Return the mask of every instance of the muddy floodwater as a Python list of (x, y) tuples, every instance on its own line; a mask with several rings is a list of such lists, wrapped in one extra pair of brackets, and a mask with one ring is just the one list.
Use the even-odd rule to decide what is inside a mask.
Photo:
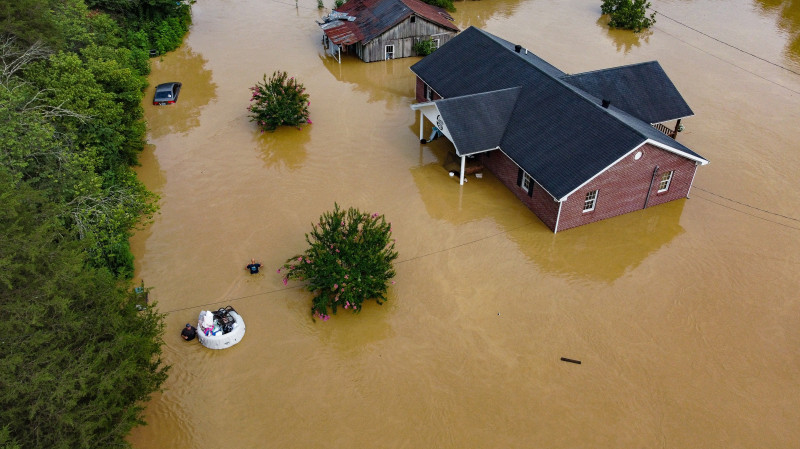
[[(456, 2), (455, 22), (461, 29), (474, 25), (527, 48), (569, 74), (657, 59), (694, 111), (677, 139), (712, 162), (698, 169), (691, 198), (554, 234), (489, 173), (460, 186), (442, 167), (452, 146), (443, 138), (420, 146), (418, 116), (409, 108), (414, 96), (413, 58), (367, 64), (346, 55), (341, 64), (325, 56), (316, 22), (323, 14), (312, 0), (199, 0), (193, 7), (194, 22), (183, 47), (154, 61), (145, 106), (150, 138), (137, 173), (160, 196), (161, 213), (133, 237), (137, 277), (153, 287), (151, 297), (166, 314), (165, 360), (173, 366), (164, 390), (147, 404), (147, 426), (135, 429), (129, 439), (136, 448), (800, 448), (800, 205), (800, 3), (792, 1), (653, 0), (651, 7), (661, 13), (652, 31), (638, 35), (608, 29), (600, 15), (600, 1), (490, 0)], [(384, 214), (392, 224), (397, 250), (396, 277), (384, 306), (369, 302), (359, 316), (341, 312), (325, 323), (311, 321), (311, 294), (294, 282), (285, 287), (275, 269), (305, 248), (305, 233), (333, 204)], [(246, 116), (250, 86), (276, 70), (284, 70), (304, 83), (311, 98), (311, 126), (260, 134)], [(233, 305), (245, 319), (248, 333), (236, 347), (216, 352), (179, 339), (180, 328), (205, 309)], [(179, 80), (184, 86), (176, 106), (152, 107), (152, 85)], [(251, 277), (243, 268), (254, 257), (266, 265), (262, 273)]]

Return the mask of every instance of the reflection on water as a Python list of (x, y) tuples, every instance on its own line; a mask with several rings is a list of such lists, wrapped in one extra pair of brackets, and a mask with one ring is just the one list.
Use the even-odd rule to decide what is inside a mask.
[(765, 13), (771, 16), (778, 14), (777, 25), (786, 32), (788, 41), (787, 46), (787, 56), (800, 66), (800, 1), (794, 0), (754, 0), (755, 5)]
[(388, 108), (395, 108), (408, 102), (409, 88), (413, 92), (414, 80), (410, 78), (410, 66), (417, 62), (420, 58), (403, 58), (375, 63), (365, 63), (352, 54), (343, 54), (341, 63), (329, 56), (320, 52), (319, 57), (322, 64), (336, 80), (350, 85), (355, 92), (367, 93), (368, 102), (385, 102)]
[(156, 85), (161, 83), (177, 81), (183, 84), (178, 101), (172, 105), (155, 107), (147, 102), (146, 107), (156, 108), (148, 117), (148, 128), (151, 140), (170, 134), (185, 133), (199, 125), (199, 117), (203, 107), (207, 105), (216, 95), (216, 85), (212, 81), (212, 72), (205, 67), (208, 61), (199, 54), (194, 52), (189, 45), (184, 45), (170, 54), (153, 60), (151, 77), (151, 84), (145, 93), (145, 99), (151, 99)]
[(597, 26), (601, 28), (606, 32), (608, 37), (614, 44), (618, 52), (625, 54), (629, 53), (633, 47), (638, 47), (649, 42), (649, 38), (653, 33), (653, 29), (645, 29), (638, 33), (627, 30), (612, 28), (608, 26), (609, 20), (609, 16), (602, 16), (596, 21)]
[(290, 170), (296, 169), (302, 166), (307, 156), (306, 145), (310, 139), (310, 131), (308, 127), (314, 125), (306, 125), (300, 129), (289, 127), (282, 127), (273, 132), (262, 132), (254, 131), (254, 139), (258, 148), (261, 153), (261, 158), (264, 162), (266, 167), (271, 168), (279, 168), (284, 167)]

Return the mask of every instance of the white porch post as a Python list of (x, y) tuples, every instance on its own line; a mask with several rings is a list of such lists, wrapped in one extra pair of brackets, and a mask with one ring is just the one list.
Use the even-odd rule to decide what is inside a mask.
[(423, 113), (421, 109), (419, 111), (420, 116), (419, 119), (420, 123), (419, 136), (420, 141), (422, 141), (423, 137), (424, 113), (423, 115)]
[(462, 156), (461, 159), (460, 178), (460, 185), (464, 185), (465, 175), (465, 164), (466, 156)]

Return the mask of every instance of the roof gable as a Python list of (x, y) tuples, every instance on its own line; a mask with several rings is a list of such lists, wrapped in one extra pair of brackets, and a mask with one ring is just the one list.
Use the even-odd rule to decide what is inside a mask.
[(459, 155), (468, 155), (499, 147), (508, 122), (516, 104), (521, 89), (516, 87), (490, 92), (463, 96), (450, 99), (437, 100), (434, 102), (439, 110), (458, 151)]
[[(604, 108), (596, 97), (563, 80), (564, 73), (537, 57), (531, 57), (522, 48), (518, 53), (514, 45), (477, 28), (470, 27), (443, 46), (411, 67), (412, 71), (445, 99), (468, 96), (477, 99), (477, 94), (519, 87), (518, 97), (504, 127), (493, 121), (493, 131), (504, 130), (500, 143), (501, 149), (557, 199), (564, 198), (576, 188), (606, 169), (630, 151), (648, 141), (658, 142), (662, 148), (703, 163), (707, 161), (638, 118), (614, 106)], [(472, 139), (482, 140), (480, 128), (466, 128), (472, 135), (460, 136), (462, 140)]]
[(657, 61), (652, 61), (643, 63), (588, 72), (562, 77), (563, 80), (600, 99), (608, 100), (619, 108), (648, 123), (657, 123), (693, 115), (692, 111)]

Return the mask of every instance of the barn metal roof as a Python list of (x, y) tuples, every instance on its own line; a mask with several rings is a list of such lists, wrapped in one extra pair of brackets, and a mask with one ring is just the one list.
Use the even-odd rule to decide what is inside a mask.
[(452, 23), (453, 19), (444, 9), (426, 4), (419, 0), (349, 0), (328, 16), (320, 26), (329, 39), (336, 45), (350, 45), (359, 42), (369, 42), (404, 20), (413, 15), (429, 21), (449, 30), (458, 31), (460, 30)]

